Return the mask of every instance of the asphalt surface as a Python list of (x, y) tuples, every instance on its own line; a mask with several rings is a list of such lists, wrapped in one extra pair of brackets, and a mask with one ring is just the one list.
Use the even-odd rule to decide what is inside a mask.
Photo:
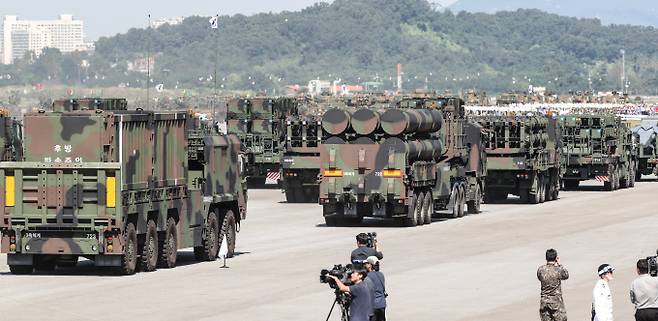
[[(129, 276), (113, 276), (95, 268), (88, 260), (75, 268), (59, 269), (49, 274), (15, 276), (8, 273), (5, 254), (0, 256), (0, 320), (263, 320), (325, 320), (334, 297), (332, 290), (325, 284), (319, 284), (319, 270), (341, 263), (348, 263), (356, 234), (363, 231), (377, 231), (384, 255), (382, 266), (389, 294), (387, 314), (389, 320), (483, 320), (487, 321), (538, 320), (539, 283), (536, 278), (536, 269), (542, 263), (545, 249), (555, 247), (572, 277), (562, 284), (569, 320), (589, 320), (592, 289), (596, 280), (596, 267), (603, 262), (617, 267), (612, 285), (615, 320), (633, 320), (633, 308), (629, 300), (629, 286), (634, 276), (636, 259), (654, 254), (658, 245), (658, 181), (639, 182), (634, 189), (605, 192), (593, 183), (579, 191), (562, 192), (560, 200), (539, 205), (522, 205), (513, 200), (505, 204), (483, 205), (483, 213), (458, 219), (437, 219), (433, 224), (414, 228), (399, 228), (380, 222), (368, 222), (366, 227), (325, 227), (319, 206), (314, 204), (286, 204), (281, 192), (273, 190), (251, 190), (248, 215), (237, 241), (238, 256), (228, 261), (229, 269), (220, 269), (220, 262), (196, 263), (190, 251), (179, 251), (179, 268)], [(337, 312), (330, 320), (339, 320)]]

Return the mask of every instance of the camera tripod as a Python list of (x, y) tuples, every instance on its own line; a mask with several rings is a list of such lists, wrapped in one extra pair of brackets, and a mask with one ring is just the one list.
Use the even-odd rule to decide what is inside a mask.
[(329, 317), (330, 318), (334, 308), (337, 302), (340, 306), (341, 312), (341, 321), (349, 321), (349, 316), (348, 312), (349, 306), (349, 296), (344, 294), (337, 291), (335, 294), (336, 297), (332, 305), (328, 315), (325, 321), (329, 321)]

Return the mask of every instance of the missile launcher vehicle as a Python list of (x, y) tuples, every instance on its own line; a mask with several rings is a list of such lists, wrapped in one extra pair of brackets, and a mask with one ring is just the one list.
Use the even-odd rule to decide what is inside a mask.
[(395, 219), (407, 227), (431, 223), (433, 214), (440, 210), (449, 209), (454, 217), (463, 216), (467, 206), (470, 213), (479, 212), (486, 171), (486, 160), (484, 153), (484, 135), (480, 126), (467, 120), (464, 115), (464, 102), (457, 98), (416, 98), (399, 101), (399, 107), (381, 110), (359, 109), (352, 113), (341, 109), (328, 110), (323, 116), (322, 125), (326, 139), (320, 150), (321, 167), (320, 192), (320, 203), (323, 207), (323, 214), (327, 225), (359, 224), (365, 217)]
[(634, 186), (637, 167), (636, 149), (634, 145), (632, 132), (622, 123), (620, 118), (613, 115), (600, 114), (596, 115), (561, 115), (559, 119), (563, 142), (562, 159), (562, 164), (564, 168), (563, 185), (565, 189), (574, 189), (578, 187), (581, 181), (594, 179), (604, 184), (604, 189), (610, 191)]
[(55, 101), (54, 111), (38, 110), (24, 115), (24, 153), (22, 159), (0, 163), (0, 235), (2, 239), (1, 251), (6, 254), (11, 273), (26, 274), (35, 270), (50, 270), (57, 266), (76, 265), (80, 256), (93, 260), (97, 266), (115, 267), (124, 274), (132, 274), (137, 270), (152, 271), (159, 267), (170, 268), (176, 266), (177, 249), (192, 247), (199, 260), (214, 260), (225, 235), (230, 257), (235, 251), (236, 234), (241, 221), (246, 218), (246, 190), (241, 168), (240, 142), (235, 135), (217, 135), (210, 126), (201, 126), (199, 120), (184, 112), (157, 112), (127, 109), (126, 100), (106, 100), (90, 104), (73, 99)]

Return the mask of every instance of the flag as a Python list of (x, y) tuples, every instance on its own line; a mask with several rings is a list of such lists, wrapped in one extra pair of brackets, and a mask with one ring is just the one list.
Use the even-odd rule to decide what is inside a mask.
[(218, 256), (224, 259), (227, 257), (228, 251), (227, 239), (225, 233), (223, 236), (222, 242), (220, 247)]
[(218, 29), (218, 15), (211, 17), (209, 21), (212, 30), (213, 29)]

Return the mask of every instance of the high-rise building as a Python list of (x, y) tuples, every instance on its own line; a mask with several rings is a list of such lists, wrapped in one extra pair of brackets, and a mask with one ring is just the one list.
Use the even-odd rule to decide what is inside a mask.
[(56, 48), (65, 53), (77, 51), (84, 51), (89, 48), (84, 42), (83, 21), (74, 19), (72, 15), (60, 15), (58, 20), (20, 20), (15, 16), (4, 16), (1, 39), (2, 41), (2, 51), (1, 61), (5, 64), (11, 64), (16, 58), (22, 58), (28, 50), (38, 56), (44, 48)]

